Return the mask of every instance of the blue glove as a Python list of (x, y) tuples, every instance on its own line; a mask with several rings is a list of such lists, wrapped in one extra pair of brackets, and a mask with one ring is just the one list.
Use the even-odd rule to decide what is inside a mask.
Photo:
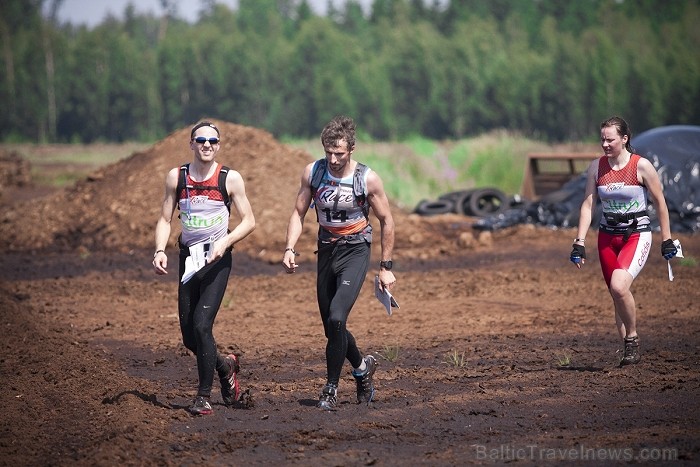
[(581, 260), (586, 258), (585, 246), (574, 243), (572, 251), (570, 257), (571, 262), (576, 264), (581, 263)]
[(665, 260), (669, 260), (674, 257), (675, 257), (678, 251), (676, 247), (671, 239), (668, 239), (662, 242), (661, 249), (661, 253)]

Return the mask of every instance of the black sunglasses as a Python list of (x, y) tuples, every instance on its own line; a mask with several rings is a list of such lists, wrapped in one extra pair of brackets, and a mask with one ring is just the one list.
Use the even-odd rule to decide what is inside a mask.
[(220, 138), (216, 137), (212, 137), (208, 138), (201, 136), (198, 137), (196, 137), (192, 140), (199, 144), (204, 144), (208, 141), (211, 145), (217, 144), (220, 142)]

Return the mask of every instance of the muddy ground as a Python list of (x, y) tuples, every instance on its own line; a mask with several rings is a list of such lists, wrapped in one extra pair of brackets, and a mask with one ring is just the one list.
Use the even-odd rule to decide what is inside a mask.
[[(397, 211), (396, 297), (402, 307), (389, 318), (372, 295), (372, 270), (348, 323), (363, 351), (377, 355), (376, 400), (369, 406), (355, 404), (354, 383), (347, 365), (340, 386), (338, 411), (322, 412), (314, 404), (325, 379), (324, 340), (314, 295), (313, 220), (300, 247), (302, 265), (297, 275), (285, 275), (280, 264), (286, 220), (302, 166), (309, 156), (286, 149), (263, 132), (221, 122), (224, 138), (230, 137), (229, 163), (243, 173), (259, 227), (236, 251), (229, 289), (213, 330), (221, 350), (240, 354), (242, 386), (253, 394), (254, 408), (224, 407), (215, 381), (213, 416), (193, 417), (186, 410), (196, 392), (196, 361), (181, 344), (176, 312), (176, 276), (157, 277), (151, 270), (152, 234), (166, 169), (188, 159), (185, 128), (147, 151), (93, 174), (71, 188), (32, 196), (32, 186), (8, 187), (2, 194), (0, 293), (3, 332), (0, 372), (4, 390), (0, 394), (0, 465), (367, 465), (560, 464), (602, 465), (636, 463), (700, 463), (700, 268), (674, 260), (675, 281), (669, 283), (657, 233), (648, 263), (634, 285), (643, 356), (639, 365), (619, 368), (621, 342), (616, 334), (611, 299), (606, 291), (595, 252), (595, 232), (588, 233), (589, 261), (580, 272), (567, 261), (574, 232), (524, 225), (484, 235), (470, 229), (474, 219), (455, 216), (421, 218)], [(263, 183), (273, 157), (282, 158), (294, 168), (280, 183)], [(700, 236), (682, 234), (685, 255), (698, 257)]]

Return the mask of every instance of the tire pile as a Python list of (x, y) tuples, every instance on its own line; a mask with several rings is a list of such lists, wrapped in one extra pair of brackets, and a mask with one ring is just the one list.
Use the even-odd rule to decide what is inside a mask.
[(483, 188), (455, 191), (441, 195), (437, 200), (424, 200), (420, 201), (413, 212), (425, 216), (453, 213), (469, 216), (480, 217), (485, 217), (499, 214), (519, 203), (519, 198), (515, 197), (511, 198), (507, 196), (499, 189), (487, 187)]

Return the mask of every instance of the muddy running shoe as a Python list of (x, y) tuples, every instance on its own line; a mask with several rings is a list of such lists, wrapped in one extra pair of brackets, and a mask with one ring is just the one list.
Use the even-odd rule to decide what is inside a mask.
[(626, 337), (624, 339), (624, 353), (623, 357), (620, 362), (620, 366), (623, 366), (638, 363), (641, 359), (639, 348), (639, 342), (638, 335), (630, 338)]
[(319, 408), (330, 411), (330, 410), (334, 410), (337, 402), (337, 386), (330, 384), (326, 384), (323, 389), (319, 397), (319, 401), (317, 405)]
[(374, 356), (370, 355), (363, 357), (367, 367), (365, 371), (361, 373), (357, 373), (353, 370), (352, 374), (356, 381), (357, 387), (357, 399), (358, 403), (370, 403), (373, 399), (374, 394), (373, 375), (375, 372), (378, 365)]
[(239, 382), (237, 378), (237, 374), (240, 368), (237, 356), (233, 354), (229, 354), (225, 359), (229, 369), (227, 374), (220, 377), (222, 399), (225, 405), (230, 406), (234, 404), (238, 399), (240, 395), (240, 389)]
[(193, 404), (189, 410), (193, 415), (208, 415), (213, 413), (213, 410), (208, 398), (203, 396), (197, 396), (194, 400)]

